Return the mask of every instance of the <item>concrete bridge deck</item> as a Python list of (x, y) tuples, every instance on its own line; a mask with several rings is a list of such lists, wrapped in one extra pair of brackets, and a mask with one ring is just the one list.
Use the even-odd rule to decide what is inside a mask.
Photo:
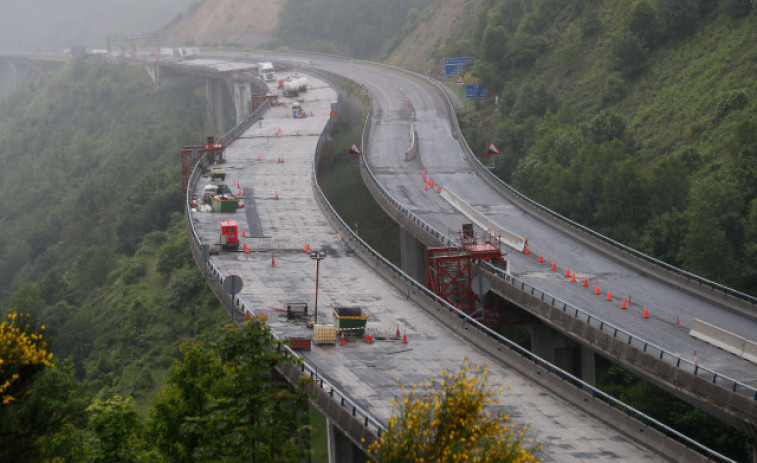
[[(474, 364), (489, 364), (489, 385), (512, 387), (498, 399), (515, 421), (531, 427), (527, 435), (545, 446), (538, 454), (547, 461), (660, 461), (659, 457), (541, 388), (467, 343), (420, 309), (386, 281), (377, 277), (371, 267), (355, 255), (347, 241), (333, 230), (314, 199), (311, 186), (313, 156), (319, 136), (328, 119), (330, 103), (337, 101), (335, 92), (324, 83), (311, 77), (312, 89), (305, 96), (304, 110), (314, 115), (304, 119), (292, 119), (286, 107), (274, 107), (226, 150), (226, 182), (234, 190), (238, 181), (246, 200), (246, 207), (232, 214), (193, 212), (191, 218), (203, 243), (217, 244), (220, 219), (234, 218), (244, 230), (256, 230), (264, 236), (246, 239), (251, 252), (224, 253), (211, 259), (223, 275), (238, 274), (246, 285), (238, 296), (257, 313), (267, 315), (271, 329), (282, 337), (310, 334), (303, 324), (287, 322), (275, 308), (284, 308), (287, 302), (307, 302), (312, 310), (314, 303), (316, 265), (303, 250), (306, 243), (312, 250), (327, 249), (327, 257), (320, 264), (318, 307), (318, 322), (331, 322), (330, 305), (361, 306), (369, 316), (368, 326), (377, 338), (380, 333), (394, 333), (398, 325), (407, 335), (408, 343), (381, 341), (370, 344), (355, 340), (342, 345), (314, 347), (303, 355), (359, 403), (372, 411), (384, 423), (392, 414), (390, 399), (399, 395), (398, 380), (407, 385), (427, 380), (444, 369), (455, 370), (466, 357)], [(195, 194), (199, 197), (207, 179), (199, 182)]]

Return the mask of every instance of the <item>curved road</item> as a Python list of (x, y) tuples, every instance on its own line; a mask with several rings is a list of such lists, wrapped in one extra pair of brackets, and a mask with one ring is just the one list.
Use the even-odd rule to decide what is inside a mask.
[[(462, 223), (470, 222), (432, 190), (425, 190), (422, 178), (424, 170), (438, 184), (449, 189), (504, 228), (528, 239), (531, 254), (527, 256), (511, 249), (508, 256), (513, 275), (571, 304), (700, 365), (757, 388), (757, 365), (689, 336), (688, 332), (693, 319), (698, 318), (757, 343), (757, 314), (748, 317), (642, 274), (631, 267), (600, 252), (565, 232), (526, 212), (478, 177), (457, 140), (447, 101), (437, 87), (413, 75), (384, 66), (347, 60), (308, 57), (310, 66), (338, 74), (365, 85), (371, 97), (373, 109), (368, 146), (364, 147), (366, 160), (384, 188), (409, 209), (439, 231), (454, 239)], [(419, 138), (420, 157), (416, 160), (404, 161), (404, 153), (409, 145), (409, 130), (412, 119)], [(564, 277), (568, 267), (581, 283), (585, 276), (590, 282), (589, 289)], [(632, 299), (629, 308), (622, 311), (621, 304), (623, 297)], [(602, 295), (596, 296), (593, 290), (598, 282)], [(615, 298), (609, 303), (606, 296), (609, 289)], [(644, 320), (641, 313), (648, 307), (649, 318)], [(550, 267), (554, 260), (559, 268), (555, 273)], [(539, 264), (539, 255), (544, 255), (545, 263)], [(681, 328), (675, 327), (677, 317)]]

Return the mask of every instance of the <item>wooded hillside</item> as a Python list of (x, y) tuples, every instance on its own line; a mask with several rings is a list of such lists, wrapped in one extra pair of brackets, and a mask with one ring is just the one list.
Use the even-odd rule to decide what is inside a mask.
[[(757, 14), (749, 0), (628, 0), (622, 1), (586, 0), (488, 0), (480, 14), (469, 19), (426, 64), (427, 72), (437, 72), (442, 57), (469, 56), (477, 57), (463, 73), (467, 81), (486, 84), (490, 98), (468, 103), (471, 110), (460, 118), (467, 139), (475, 152), (482, 154), (492, 140), (504, 154), (496, 158), (495, 172), (530, 197), (581, 223), (672, 264), (742, 290), (757, 293), (757, 122)], [(408, 48), (406, 41), (395, 48), (397, 54)]]

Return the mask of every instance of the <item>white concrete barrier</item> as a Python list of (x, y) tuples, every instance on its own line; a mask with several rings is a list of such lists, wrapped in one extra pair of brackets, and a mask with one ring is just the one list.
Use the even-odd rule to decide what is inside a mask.
[(419, 152), (419, 148), (417, 142), (417, 135), (412, 122), (409, 130), (411, 139), (410, 146), (405, 152), (405, 161), (409, 161), (416, 157)]
[(689, 334), (694, 337), (745, 359), (753, 363), (757, 363), (757, 343), (698, 319), (694, 319), (692, 323), (692, 327)]
[(447, 201), (451, 206), (464, 215), (475, 224), (481, 228), (488, 231), (493, 235), (498, 237), (500, 242), (514, 249), (519, 252), (523, 252), (525, 248), (525, 237), (521, 237), (498, 225), (464, 201), (452, 191), (445, 187), (441, 187), (440, 196)]

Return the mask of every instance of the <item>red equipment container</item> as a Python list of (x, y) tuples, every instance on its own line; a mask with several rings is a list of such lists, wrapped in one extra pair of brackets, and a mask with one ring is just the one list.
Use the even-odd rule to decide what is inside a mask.
[(220, 241), (222, 248), (231, 248), (235, 249), (239, 247), (239, 243), (238, 226), (235, 220), (223, 220), (220, 223), (221, 232), (220, 230)]

